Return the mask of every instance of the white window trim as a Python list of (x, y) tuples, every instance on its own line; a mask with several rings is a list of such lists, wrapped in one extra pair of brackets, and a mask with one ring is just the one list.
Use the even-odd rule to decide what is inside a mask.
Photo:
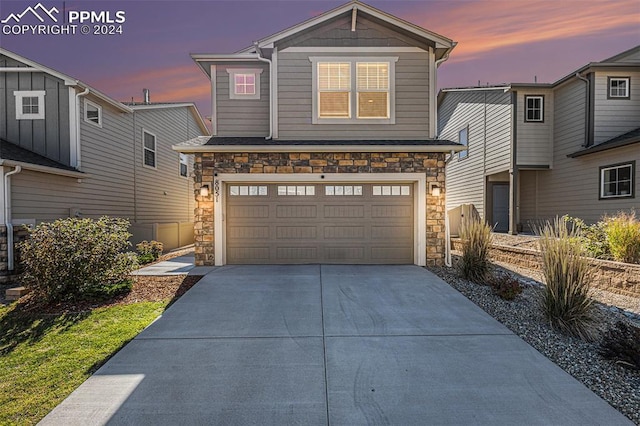
[[(544, 95), (524, 95), (524, 121), (527, 122), (541, 123), (544, 122), (545, 107), (544, 102)], [(528, 119), (528, 111), (529, 109), (527, 103), (528, 99), (540, 99), (540, 119)]]
[[(183, 178), (188, 179), (190, 174), (189, 165), (190, 161), (189, 160), (189, 156), (190, 155), (186, 154), (179, 153), (179, 176)], [(186, 167), (187, 172), (185, 176), (184, 177), (181, 173), (181, 166), (183, 163)], [(184, 157), (184, 162), (183, 160)]]
[[(420, 266), (426, 266), (426, 253), (427, 249), (426, 228), (427, 216), (426, 201), (427, 186), (425, 173), (334, 173), (322, 174), (314, 173), (304, 174), (293, 174), (269, 175), (268, 181), (272, 183), (288, 182), (325, 184), (329, 182), (342, 183), (360, 182), (365, 183), (411, 183), (415, 185), (413, 189), (414, 211), (414, 264)], [(226, 264), (226, 228), (223, 216), (227, 200), (223, 197), (213, 197), (214, 209), (214, 228), (215, 266), (222, 266)], [(228, 173), (221, 173), (215, 178), (220, 186), (220, 194), (226, 194), (228, 184), (255, 182), (263, 179), (254, 174)]]
[[(142, 163), (143, 167), (151, 169), (157, 169), (158, 164), (157, 145), (157, 138), (155, 134), (143, 128), (142, 131), (142, 139), (141, 143), (142, 147)], [(154, 137), (154, 150), (152, 150), (154, 153), (154, 166), (152, 166), (145, 164), (145, 150), (152, 151), (145, 147), (145, 133), (150, 135)]]
[[(312, 124), (357, 124), (361, 125), (376, 124), (395, 124), (395, 93), (396, 89), (395, 72), (395, 64), (400, 57), (394, 57), (372, 56), (368, 57), (348, 56), (314, 56), (309, 58), (312, 65)], [(319, 118), (319, 98), (317, 85), (318, 77), (318, 62), (337, 62), (350, 63), (351, 80), (350, 103), (350, 118)], [(387, 62), (389, 65), (389, 95), (388, 100), (389, 118), (357, 118), (353, 113), (358, 111), (357, 86), (357, 63), (364, 63), (366, 62)]]
[[(633, 161), (628, 163), (615, 165), (603, 167), (600, 170), (600, 199), (605, 199), (634, 198), (634, 185), (635, 177), (634, 175), (635, 169)], [(605, 172), (609, 170), (616, 169), (627, 168), (627, 167), (631, 169), (630, 174), (630, 189), (629, 194), (615, 195), (605, 195)]]
[[(247, 68), (243, 69), (227, 68), (226, 70), (229, 75), (229, 98), (238, 100), (242, 99), (249, 100), (249, 99), (254, 100), (260, 99), (260, 85), (261, 75), (265, 69), (255, 68)], [(235, 93), (235, 76), (238, 74), (253, 74), (255, 78), (255, 94), (239, 94)]]
[[(45, 119), (45, 104), (44, 99), (46, 92), (43, 90), (29, 91), (14, 91), (13, 93), (15, 97), (16, 111), (16, 119), (21, 120), (30, 120)], [(36, 114), (27, 114), (23, 113), (23, 99), (26, 97), (37, 97), (38, 99), (39, 112)]]
[[(97, 127), (102, 128), (102, 107), (99, 105), (85, 98), (84, 103), (84, 109), (83, 113), (84, 117), (84, 121), (92, 125)], [(98, 123), (96, 123), (92, 121), (88, 118), (87, 111), (87, 106), (89, 105), (95, 107), (98, 111)]]
[[(621, 77), (609, 76), (608, 81), (608, 99), (630, 99), (630, 77)], [(613, 81), (626, 81), (626, 94), (622, 96), (620, 95), (614, 95), (611, 93), (612, 89), (611, 85)]]

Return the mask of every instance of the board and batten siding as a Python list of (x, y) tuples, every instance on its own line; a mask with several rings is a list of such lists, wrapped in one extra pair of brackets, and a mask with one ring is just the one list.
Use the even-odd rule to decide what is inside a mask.
[[(63, 164), (70, 165), (69, 126), (69, 89), (62, 80), (42, 72), (1, 72), (0, 77), (0, 137), (21, 146), (26, 149)], [(16, 99), (13, 91), (32, 91), (30, 90), (45, 91), (44, 103), (45, 113), (45, 119), (29, 120), (16, 120)], [(26, 65), (0, 54), (0, 67), (25, 67)]]
[[(193, 222), (194, 201), (192, 176), (193, 166), (193, 159), (191, 155), (187, 177), (180, 176), (179, 153), (172, 150), (171, 146), (198, 136), (202, 135), (196, 122), (189, 109), (182, 107), (144, 110), (135, 110), (135, 145), (136, 219), (138, 223), (171, 222)], [(143, 166), (143, 148), (142, 135), (143, 129), (156, 136), (156, 168)]]
[(486, 91), (470, 91), (448, 92), (439, 107), (439, 138), (459, 142), (459, 130), (468, 126), (469, 148), (467, 157), (460, 159), (458, 154), (447, 164), (446, 171), (447, 211), (463, 204), (473, 204), (484, 219), (485, 215), (485, 177), (510, 170), (511, 156), (511, 94), (502, 90), (488, 90)]
[[(595, 79), (594, 108), (594, 144), (601, 143), (640, 127), (640, 71), (631, 72), (626, 70), (621, 71), (595, 72)], [(626, 77), (630, 78), (630, 99), (608, 99), (608, 77)]]
[[(291, 140), (338, 139), (369, 140), (392, 139), (396, 140), (409, 139), (424, 139), (429, 137), (429, 100), (433, 98), (430, 92), (429, 59), (428, 52), (369, 52), (363, 53), (343, 52), (320, 53), (283, 51), (278, 53), (277, 69), (278, 75), (278, 127), (280, 139)], [(355, 57), (359, 56), (374, 57), (398, 57), (395, 69), (395, 102), (395, 124), (372, 124), (364, 120), (356, 124), (312, 124), (313, 105), (312, 99), (315, 86), (312, 80), (312, 64), (310, 59), (312, 57)]]
[[(216, 64), (216, 86), (217, 136), (248, 137), (266, 137), (269, 133), (269, 116), (270, 112), (269, 87), (269, 65), (261, 62), (246, 62), (248, 63)], [(231, 82), (229, 69), (257, 69), (263, 72), (259, 74), (260, 82), (260, 99), (230, 99)]]
[[(517, 106), (516, 111), (517, 119), (517, 136), (516, 161), (518, 166), (552, 166), (553, 123), (554, 119), (554, 95), (552, 90), (528, 89), (517, 89)], [(525, 121), (525, 96), (543, 96), (543, 122), (529, 122)]]

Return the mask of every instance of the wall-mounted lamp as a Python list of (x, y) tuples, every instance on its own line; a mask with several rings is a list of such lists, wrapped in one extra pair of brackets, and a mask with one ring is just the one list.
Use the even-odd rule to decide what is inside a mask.
[(429, 185), (429, 189), (432, 196), (436, 197), (440, 196), (441, 192), (439, 185), (435, 182), (431, 182)]
[(203, 185), (200, 189), (200, 195), (203, 197), (207, 197), (209, 194), (209, 189), (210, 191), (209, 185)]

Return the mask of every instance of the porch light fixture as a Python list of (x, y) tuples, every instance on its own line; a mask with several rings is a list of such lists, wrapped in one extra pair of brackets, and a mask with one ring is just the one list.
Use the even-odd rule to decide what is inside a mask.
[(440, 188), (437, 183), (433, 182), (429, 184), (430, 192), (432, 196), (436, 197), (440, 196), (441, 193)]
[(200, 195), (203, 197), (207, 197), (209, 194), (209, 185), (203, 185), (200, 189)]

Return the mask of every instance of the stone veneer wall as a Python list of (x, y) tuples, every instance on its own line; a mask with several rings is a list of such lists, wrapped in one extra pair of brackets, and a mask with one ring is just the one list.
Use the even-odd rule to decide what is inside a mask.
[[(444, 261), (445, 226), (444, 185), (444, 153), (245, 153), (196, 153), (194, 171), (196, 204), (195, 215), (195, 258), (197, 266), (214, 265), (214, 220), (213, 213), (214, 173), (242, 173), (267, 174), (278, 173), (293, 174), (316, 173), (426, 173), (428, 191), (428, 182), (439, 182), (442, 194), (436, 198), (427, 192), (427, 218), (426, 222), (427, 262), (429, 266), (442, 265)], [(200, 194), (200, 187), (207, 184), (211, 190), (209, 196), (203, 198)], [(264, 180), (261, 176), (256, 176), (257, 181)]]
[[(594, 271), (593, 279), (591, 283), (594, 287), (606, 290), (611, 292), (628, 296), (636, 297), (640, 297), (640, 265), (617, 262), (595, 259), (589, 259)], [(511, 264), (517, 266), (537, 270), (541, 270), (541, 263), (540, 252), (535, 250), (506, 246), (496, 245), (492, 245), (490, 252), (492, 260)], [(457, 238), (452, 238), (452, 248), (457, 251), (461, 251), (461, 241)]]
[[(5, 225), (0, 225), (0, 284), (3, 284), (15, 281), (20, 274), (20, 271), (18, 267), (20, 262), (18, 250), (14, 250), (15, 258), (15, 263), (16, 268), (13, 272), (7, 269), (8, 265), (7, 240), (7, 229)], [(14, 244), (24, 240), (28, 235), (28, 231), (20, 226), (14, 226)]]

